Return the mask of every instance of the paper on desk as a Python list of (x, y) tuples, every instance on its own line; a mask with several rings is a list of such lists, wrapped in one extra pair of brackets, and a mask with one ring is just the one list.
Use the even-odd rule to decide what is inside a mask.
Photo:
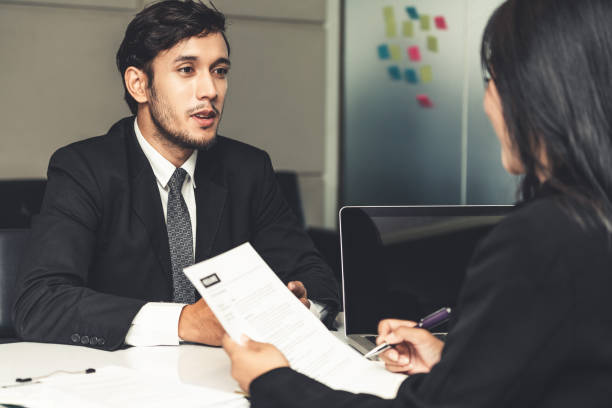
[(385, 398), (393, 398), (405, 376), (388, 372), (381, 365), (369, 361), (331, 334), (320, 321), (301, 304), (250, 245), (246, 243), (225, 253), (187, 268), (184, 271), (231, 337), (238, 342), (243, 333), (256, 341), (272, 343), (285, 355), (294, 369), (333, 388), (355, 392), (375, 394)]
[(24, 405), (30, 408), (53, 408), (57, 407), (101, 408), (120, 407), (141, 408), (166, 408), (170, 406), (200, 408), (224, 407), (235, 408), (245, 408), (249, 406), (248, 401), (239, 395), (203, 387), (170, 382), (162, 378), (131, 369), (115, 366), (98, 368), (94, 374), (58, 374), (36, 383), (0, 390), (0, 403), (10, 403)]

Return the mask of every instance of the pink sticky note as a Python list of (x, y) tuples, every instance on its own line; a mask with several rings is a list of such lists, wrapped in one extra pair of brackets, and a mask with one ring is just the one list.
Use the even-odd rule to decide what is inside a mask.
[(447, 28), (447, 24), (445, 18), (442, 16), (438, 16), (434, 18), (434, 19), (436, 27), (441, 30), (446, 30)]
[(426, 108), (433, 108), (434, 106), (433, 102), (430, 99), (426, 94), (419, 94), (421, 95), (417, 95), (416, 98), (419, 103), (421, 107)]
[(418, 46), (411, 46), (413, 47), (409, 47), (407, 51), (411, 61), (420, 61), (421, 59), (421, 55), (420, 50)]

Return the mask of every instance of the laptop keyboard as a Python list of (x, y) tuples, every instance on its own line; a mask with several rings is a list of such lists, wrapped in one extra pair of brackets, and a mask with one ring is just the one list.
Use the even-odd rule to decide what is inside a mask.
[(375, 344), (376, 344), (376, 340), (377, 336), (364, 336), (365, 338)]

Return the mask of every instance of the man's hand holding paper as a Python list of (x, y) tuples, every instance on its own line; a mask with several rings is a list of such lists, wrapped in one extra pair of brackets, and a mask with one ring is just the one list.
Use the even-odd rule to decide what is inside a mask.
[(298, 281), (292, 281), (287, 284), (288, 289), (300, 300), (300, 302), (306, 306), (309, 310), (311, 305), (307, 297), (307, 291), (305, 287), (302, 282)]
[[(182, 309), (179, 320), (178, 333), (181, 340), (215, 346), (221, 345), (223, 336), (226, 332), (204, 299), (201, 298), (193, 304), (187, 305)], [(292, 281), (287, 284), (288, 289), (295, 295), (306, 308), (310, 308), (310, 302), (307, 297), (307, 290), (301, 281)]]
[(179, 319), (178, 332), (180, 338), (185, 341), (205, 344), (215, 346), (220, 346), (222, 338), (225, 333), (224, 329), (207, 304), (204, 299), (200, 299), (193, 304), (187, 305), (183, 308)]

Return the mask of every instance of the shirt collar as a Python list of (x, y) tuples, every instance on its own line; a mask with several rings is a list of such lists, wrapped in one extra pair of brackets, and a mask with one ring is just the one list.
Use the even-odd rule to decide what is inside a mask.
[[(175, 170), (175, 166), (160, 154), (144, 137), (141, 132), (135, 118), (134, 123), (134, 130), (139, 144), (150, 164), (157, 180), (165, 190), (169, 181)], [(198, 151), (199, 150), (195, 149), (190, 156), (180, 167), (186, 171), (188, 175), (188, 179), (192, 180), (193, 186), (195, 189), (195, 180), (194, 176), (197, 159)]]

